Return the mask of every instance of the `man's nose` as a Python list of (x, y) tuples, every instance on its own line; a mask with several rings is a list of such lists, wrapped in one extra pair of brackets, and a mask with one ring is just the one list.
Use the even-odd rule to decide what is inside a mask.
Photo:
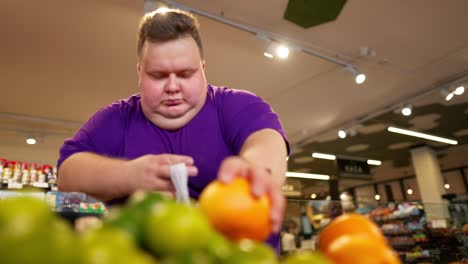
[(166, 86), (165, 88), (167, 92), (177, 92), (179, 89), (179, 81), (177, 78), (176, 74), (172, 73), (170, 74), (169, 75), (167, 81)]

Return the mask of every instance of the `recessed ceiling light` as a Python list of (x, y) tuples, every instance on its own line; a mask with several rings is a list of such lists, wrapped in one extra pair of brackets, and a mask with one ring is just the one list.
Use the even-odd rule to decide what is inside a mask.
[(37, 143), (37, 140), (34, 138), (32, 137), (30, 137), (26, 139), (26, 143), (30, 145), (33, 145)]

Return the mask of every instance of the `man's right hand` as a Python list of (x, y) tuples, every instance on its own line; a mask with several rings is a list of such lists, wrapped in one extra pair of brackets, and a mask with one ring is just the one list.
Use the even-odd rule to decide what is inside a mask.
[(158, 155), (146, 155), (126, 162), (125, 166), (126, 174), (129, 180), (129, 184), (131, 184), (134, 190), (146, 190), (175, 193), (175, 189), (171, 179), (170, 166), (180, 163), (185, 163), (187, 170), (188, 176), (195, 176), (198, 174), (198, 170), (194, 163), (193, 158), (188, 156), (169, 154), (160, 154)]

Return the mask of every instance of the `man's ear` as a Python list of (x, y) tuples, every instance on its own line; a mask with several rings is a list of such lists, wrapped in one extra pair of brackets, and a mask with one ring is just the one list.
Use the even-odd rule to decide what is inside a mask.
[(206, 62), (204, 59), (202, 62), (202, 67), (205, 72), (206, 69)]
[(136, 67), (137, 66), (138, 81), (138, 85), (140, 85), (141, 79), (140, 71), (141, 73), (141, 67), (140, 63), (137, 63)]

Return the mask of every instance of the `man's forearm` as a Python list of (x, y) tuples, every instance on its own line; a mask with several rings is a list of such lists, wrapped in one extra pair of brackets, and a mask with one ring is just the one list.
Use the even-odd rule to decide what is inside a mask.
[(66, 159), (59, 168), (58, 175), (58, 186), (59, 190), (69, 192), (75, 191), (79, 192), (83, 192), (103, 201), (121, 197), (131, 194), (134, 191), (125, 169), (125, 160), (114, 159), (91, 153), (81, 152), (73, 155)]
[(240, 156), (241, 156), (253, 164), (258, 168), (263, 168), (270, 172), (272, 176), (272, 180), (276, 183), (280, 185), (284, 184), (285, 175), (287, 168), (286, 155), (287, 157), (287, 150), (285, 142), (282, 136), (277, 131), (270, 129), (264, 129), (254, 133), (247, 138), (241, 150)]

